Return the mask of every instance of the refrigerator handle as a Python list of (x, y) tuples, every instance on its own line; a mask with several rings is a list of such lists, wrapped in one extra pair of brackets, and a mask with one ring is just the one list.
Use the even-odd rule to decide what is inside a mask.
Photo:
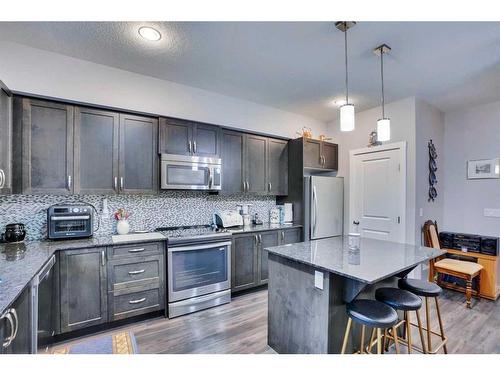
[(313, 208), (314, 212), (313, 219), (314, 219), (313, 226), (313, 236), (317, 235), (316, 234), (317, 216), (317, 200), (316, 187), (317, 186), (313, 185), (312, 198), (313, 196)]

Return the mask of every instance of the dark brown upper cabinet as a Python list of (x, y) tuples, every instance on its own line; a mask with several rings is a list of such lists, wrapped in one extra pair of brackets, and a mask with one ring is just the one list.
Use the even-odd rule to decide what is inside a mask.
[(298, 140), (303, 143), (303, 158), (304, 168), (329, 170), (338, 170), (338, 145), (333, 143), (326, 142), (312, 139), (302, 138)]
[(255, 193), (263, 193), (268, 192), (267, 167), (268, 157), (268, 138), (249, 134), (245, 138), (245, 162), (246, 166), (245, 171), (245, 176), (246, 192)]
[(120, 114), (119, 141), (119, 173), (118, 183), (120, 193), (141, 194), (152, 194), (158, 191), (158, 176), (159, 174), (157, 149), (158, 129), (158, 120), (154, 118), (124, 114)]
[(75, 152), (74, 157), (75, 167), (74, 192), (77, 194), (113, 194), (118, 192), (118, 177), (119, 123), (119, 114), (114, 112), (97, 110), (94, 109), (75, 107), (75, 117), (74, 146)]
[(25, 194), (71, 194), (73, 190), (73, 106), (57, 103), (26, 98), (16, 98), (14, 102), (14, 119), (15, 123), (14, 130), (14, 182), (15, 192), (21, 192)]
[(284, 140), (269, 138), (268, 141), (268, 164), (267, 162), (268, 169), (267, 173), (268, 179), (268, 192), (274, 195), (288, 195), (288, 141)]
[(239, 193), (243, 192), (274, 195), (287, 195), (288, 191), (288, 149), (286, 140), (276, 139), (224, 129), (222, 133), (222, 145), (221, 149), (223, 172), (222, 192)]
[(222, 161), (222, 191), (228, 193), (240, 193), (244, 191), (244, 166), (243, 162), (244, 158), (244, 142), (245, 134), (240, 132), (223, 129), (221, 137), (222, 139), (221, 151)]
[(159, 153), (196, 156), (205, 157), (219, 157), (221, 143), (220, 139), (221, 135), (220, 127), (211, 125), (182, 120), (166, 118), (161, 118), (160, 122)]
[(12, 174), (11, 176), (12, 168), (12, 96), (10, 91), (0, 80), (0, 194), (10, 194), (12, 191)]

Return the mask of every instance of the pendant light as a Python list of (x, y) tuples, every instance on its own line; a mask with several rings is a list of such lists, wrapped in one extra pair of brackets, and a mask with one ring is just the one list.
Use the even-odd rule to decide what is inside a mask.
[(352, 27), (357, 23), (355, 22), (336, 22), (335, 25), (338, 30), (344, 32), (345, 56), (345, 75), (346, 95), (346, 99), (345, 104), (340, 107), (340, 130), (345, 132), (346, 131), (353, 131), (355, 127), (355, 114), (354, 105), (351, 103), (349, 103), (348, 78), (348, 66), (347, 43), (347, 30)]
[(381, 92), (382, 114), (382, 118), (377, 121), (377, 140), (382, 142), (385, 141), (389, 141), (391, 137), (390, 123), (390, 119), (385, 117), (385, 106), (384, 83), (383, 55), (392, 50), (387, 44), (382, 44), (374, 49), (374, 53), (380, 57), (381, 63)]

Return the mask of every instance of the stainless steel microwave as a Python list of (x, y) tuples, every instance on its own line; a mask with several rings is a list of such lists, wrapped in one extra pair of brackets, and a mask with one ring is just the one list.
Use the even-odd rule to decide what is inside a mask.
[(222, 162), (220, 158), (210, 158), (193, 156), (189, 156), (166, 154), (161, 154), (161, 189), (196, 190), (216, 191), (221, 190), (222, 184)]

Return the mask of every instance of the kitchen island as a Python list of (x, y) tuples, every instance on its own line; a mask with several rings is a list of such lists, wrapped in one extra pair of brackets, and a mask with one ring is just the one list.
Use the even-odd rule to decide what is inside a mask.
[[(277, 353), (340, 353), (342, 342), (347, 320), (345, 305), (356, 298), (374, 298), (375, 289), (384, 286), (396, 286), (398, 278), (405, 276), (419, 265), (444, 254), (442, 250), (412, 245), (365, 238), (361, 239), (360, 251), (349, 251), (347, 237), (341, 236), (318, 240), (268, 248), (269, 255), (268, 314), (268, 343)], [(349, 344), (348, 351), (355, 351), (359, 345), (359, 327), (355, 324)]]

